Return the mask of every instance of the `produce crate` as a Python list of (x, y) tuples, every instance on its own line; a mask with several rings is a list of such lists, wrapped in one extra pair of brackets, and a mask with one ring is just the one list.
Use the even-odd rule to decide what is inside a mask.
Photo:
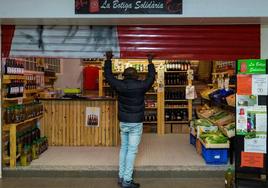
[(227, 164), (228, 162), (228, 149), (210, 149), (204, 148), (206, 147), (202, 145), (202, 155), (207, 164), (211, 164), (215, 165), (220, 164)]
[(227, 143), (213, 144), (207, 143), (203, 143), (205, 142), (201, 139), (199, 139), (200, 142), (205, 148), (210, 149), (217, 149), (222, 148), (220, 149), (225, 149), (230, 147), (230, 143), (228, 140)]
[(196, 136), (195, 136), (190, 133), (190, 138), (189, 136), (190, 140), (190, 144), (196, 147)]

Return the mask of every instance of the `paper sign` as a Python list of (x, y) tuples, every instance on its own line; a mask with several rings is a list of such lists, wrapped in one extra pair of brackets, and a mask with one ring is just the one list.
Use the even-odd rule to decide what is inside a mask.
[(245, 136), (244, 143), (244, 151), (247, 152), (264, 153), (266, 153), (266, 135), (258, 135), (257, 137), (259, 138), (251, 138), (247, 139)]
[(241, 152), (241, 167), (248, 167), (263, 168), (264, 166), (264, 155), (259, 153), (243, 152)]
[(236, 95), (236, 99), (237, 105), (238, 107), (243, 106), (256, 106), (258, 103), (258, 97), (255, 95)]
[(265, 113), (260, 114), (262, 113), (258, 114), (256, 114), (256, 132), (260, 132), (265, 133), (267, 132), (267, 114)]
[(267, 89), (268, 83), (268, 76), (266, 75), (252, 75), (252, 93), (256, 95), (268, 95)]
[(100, 115), (100, 108), (98, 107), (86, 107), (86, 112), (85, 123), (86, 127), (99, 127)]
[(23, 104), (23, 98), (21, 97), (19, 98), (18, 99), (18, 103), (19, 105)]
[(237, 107), (236, 118), (237, 116), (236, 121), (236, 131), (237, 129), (236, 134), (239, 135), (245, 135), (247, 132), (247, 109), (249, 108), (245, 107), (239, 107), (238, 109)]
[(252, 93), (252, 75), (237, 75), (237, 94), (240, 95), (251, 95)]
[(196, 97), (195, 87), (191, 85), (192, 86), (189, 85), (187, 86), (186, 87), (186, 99), (195, 99)]

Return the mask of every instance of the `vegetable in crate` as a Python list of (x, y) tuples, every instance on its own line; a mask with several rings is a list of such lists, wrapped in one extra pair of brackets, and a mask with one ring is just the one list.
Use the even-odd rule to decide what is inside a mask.
[(234, 130), (236, 126), (234, 122), (232, 123), (231, 123), (225, 126), (225, 127), (228, 131), (233, 130)]
[(224, 117), (229, 115), (229, 113), (224, 111), (221, 111), (209, 117), (209, 119), (213, 120), (211, 121), (216, 121), (222, 118), (224, 118)]
[(228, 142), (228, 138), (219, 131), (215, 132), (209, 132), (201, 134), (200, 137), (205, 143), (214, 144), (219, 144), (226, 143)]
[(202, 126), (209, 127), (214, 125), (209, 121), (205, 119), (198, 119), (194, 121), (194, 125), (195, 127), (200, 126)]

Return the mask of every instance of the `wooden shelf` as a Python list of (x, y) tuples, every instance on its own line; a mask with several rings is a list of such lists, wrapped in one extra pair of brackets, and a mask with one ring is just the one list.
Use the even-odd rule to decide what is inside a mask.
[(153, 109), (151, 110), (156, 109), (157, 109), (157, 107), (145, 107), (145, 109)]
[[(147, 74), (149, 72), (145, 71), (147, 72), (136, 72), (139, 74)], [(111, 72), (114, 74), (123, 74), (123, 72)]]
[(9, 131), (11, 126), (16, 126), (30, 122), (43, 117), (43, 115), (40, 115), (33, 118), (29, 119), (28, 119), (24, 121), (18, 123), (6, 124), (3, 126), (3, 131)]
[(15, 79), (16, 80), (24, 80), (27, 78), (23, 75), (3, 75), (3, 80), (11, 80)]
[(11, 80), (24, 80), (27, 78), (23, 75), (3, 75), (3, 79), (2, 82), (3, 84), (7, 84), (11, 83)]
[(16, 101), (21, 100), (25, 101), (34, 100), (34, 98), (32, 97), (17, 97), (15, 98), (3, 98), (4, 101)]
[(189, 121), (165, 121), (166, 124), (170, 123), (173, 124), (178, 124), (189, 123)]
[(146, 121), (142, 123), (147, 124), (157, 124), (157, 121), (149, 121), (151, 122)]
[(25, 90), (24, 93), (26, 94), (37, 93), (43, 90), (44, 89), (32, 89), (30, 90)]
[(165, 87), (173, 87), (171, 88), (178, 87), (186, 87), (188, 85), (165, 85)]
[(187, 71), (165, 71), (165, 73), (187, 73)]
[(165, 100), (165, 102), (185, 102), (189, 100), (184, 99), (179, 99), (177, 100)]
[(165, 107), (165, 109), (188, 109), (188, 106), (184, 106), (186, 107)]
[(37, 74), (44, 75), (44, 72), (38, 71), (24, 70), (24, 74), (28, 75)]
[(55, 76), (45, 76), (46, 79), (57, 79), (57, 77)]

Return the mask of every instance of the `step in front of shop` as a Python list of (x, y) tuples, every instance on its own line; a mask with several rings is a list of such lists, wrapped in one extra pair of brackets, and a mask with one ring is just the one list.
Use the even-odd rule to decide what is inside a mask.
[[(109, 167), (105, 166), (91, 167), (84, 167), (74, 166), (76, 167), (68, 166), (58, 166), (54, 167), (42, 166), (38, 167), (18, 167), (13, 169), (7, 168), (3, 168), (3, 177), (77, 177), (100, 178), (116, 178), (118, 175), (118, 167)], [(224, 173), (227, 167), (225, 165), (221, 166), (199, 166), (201, 167), (195, 166), (180, 166), (176, 167), (172, 166), (173, 167), (167, 166), (155, 166), (139, 167), (135, 168), (134, 175), (135, 177), (144, 178), (205, 178), (220, 178), (224, 177)]]

